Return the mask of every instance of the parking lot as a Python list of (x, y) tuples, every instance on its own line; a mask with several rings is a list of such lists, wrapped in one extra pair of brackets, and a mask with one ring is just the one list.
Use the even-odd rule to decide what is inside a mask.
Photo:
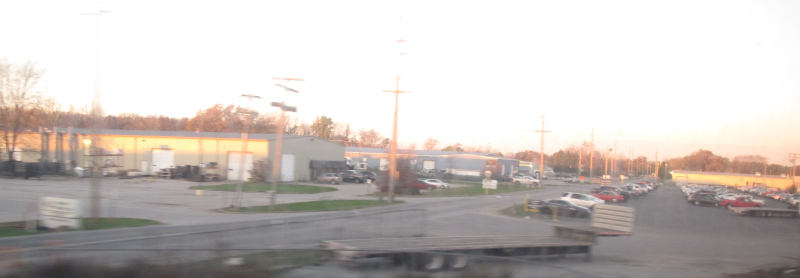
[[(569, 257), (558, 259), (524, 258), (482, 258), (472, 268), (484, 269), (507, 270), (512, 273), (511, 277), (719, 277), (725, 273), (739, 273), (766, 266), (795, 264), (800, 256), (800, 241), (796, 240), (800, 232), (800, 220), (793, 218), (762, 218), (738, 216), (724, 208), (695, 206), (687, 202), (679, 189), (670, 185), (664, 185), (645, 196), (618, 205), (634, 207), (636, 211), (634, 234), (630, 236), (600, 238), (594, 248), (592, 263), (584, 262), (582, 257)], [(558, 222), (553, 222), (549, 216), (533, 217), (529, 219), (508, 217), (495, 214), (489, 218), (479, 218), (487, 215), (485, 209), (473, 212), (462, 211), (458, 214), (447, 214), (446, 218), (430, 222), (430, 230), (445, 231), (448, 235), (513, 234), (522, 234), (529, 230), (546, 236), (548, 226), (564, 224), (588, 224), (588, 219), (560, 217)], [(386, 273), (386, 269), (347, 269), (333, 262), (322, 266), (307, 267), (293, 271), (289, 277), (301, 277), (310, 276), (335, 277), (339, 275), (349, 277), (371, 276), (378, 277), (393, 277), (406, 271), (400, 267)], [(558, 198), (563, 191), (589, 192), (591, 185), (566, 185), (552, 186), (542, 192), (531, 194), (535, 198), (543, 199)], [(456, 273), (443, 273), (440, 277), (458, 277)], [(468, 232), (462, 228), (464, 223), (471, 223)]]

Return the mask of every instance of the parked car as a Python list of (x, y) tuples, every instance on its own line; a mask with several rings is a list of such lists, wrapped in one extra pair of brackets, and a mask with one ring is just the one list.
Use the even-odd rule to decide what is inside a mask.
[(342, 181), (347, 182), (363, 183), (366, 180), (364, 176), (361, 172), (354, 170), (347, 170), (340, 173), (340, 178), (341, 176)]
[(340, 184), (342, 181), (341, 177), (335, 173), (325, 173), (317, 177), (316, 182), (321, 183)]
[(437, 179), (424, 179), (423, 182), (434, 187), (434, 189), (438, 188), (439, 189), (444, 189), (449, 188), (449, 184)]
[(622, 195), (616, 192), (612, 191), (603, 191), (596, 193), (592, 194), (592, 196), (594, 196), (607, 202), (613, 202), (611, 203), (621, 202), (625, 201), (625, 197)]
[(591, 210), (581, 206), (579, 206), (568, 200), (552, 199), (554, 200), (548, 200), (543, 203), (539, 209), (541, 213), (548, 214), (552, 214), (554, 209), (559, 215), (563, 215), (577, 217), (587, 217), (591, 215)]
[(361, 171), (361, 173), (364, 177), (364, 178), (372, 183), (376, 182), (377, 176), (374, 172), (368, 171)]
[(699, 206), (700, 205), (711, 205), (716, 206), (718, 205), (718, 201), (715, 194), (709, 193), (695, 193), (691, 195), (690, 195), (688, 199), (689, 202)]
[(747, 196), (743, 197), (738, 197), (733, 200), (723, 199), (719, 201), (719, 206), (730, 207), (759, 207), (764, 206), (760, 203), (756, 202), (753, 201), (751, 197)]
[(560, 199), (570, 201), (579, 206), (592, 209), (596, 204), (604, 204), (605, 201), (594, 196), (585, 194), (569, 192), (565, 192)]

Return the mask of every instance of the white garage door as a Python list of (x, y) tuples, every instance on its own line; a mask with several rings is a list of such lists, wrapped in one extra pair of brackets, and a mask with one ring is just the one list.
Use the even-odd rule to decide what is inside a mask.
[(295, 156), (292, 154), (283, 154), (281, 161), (281, 182), (287, 182), (294, 181), (295, 165)]
[(423, 169), (426, 170), (434, 170), (435, 168), (435, 161), (424, 161), (423, 164)]
[(173, 150), (165, 149), (153, 149), (152, 152), (152, 161), (149, 174), (153, 175), (162, 169), (170, 168), (174, 167), (174, 154)]
[(249, 171), (252, 170), (252, 154), (246, 154), (244, 158), (244, 169), (242, 169), (241, 164), (241, 153), (237, 152), (230, 152), (228, 155), (228, 164), (227, 180), (249, 180), (251, 176)]

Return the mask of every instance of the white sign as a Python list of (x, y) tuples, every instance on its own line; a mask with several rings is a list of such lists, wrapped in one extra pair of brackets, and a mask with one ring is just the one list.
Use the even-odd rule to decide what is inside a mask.
[(79, 200), (53, 197), (41, 197), (39, 203), (39, 216), (40, 224), (45, 227), (51, 229), (55, 229), (65, 227), (70, 228), (79, 229), (81, 225), (80, 216), (80, 205)]
[(497, 180), (485, 180), (487, 179), (483, 180), (483, 188), (486, 189), (491, 189), (496, 190), (497, 188)]

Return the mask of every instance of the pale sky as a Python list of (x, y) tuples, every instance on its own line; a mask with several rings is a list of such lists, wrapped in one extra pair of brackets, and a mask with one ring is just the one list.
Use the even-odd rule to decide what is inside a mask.
[[(253, 104), (261, 112), (275, 111), (267, 103), (286, 96), (270, 77), (300, 77), (306, 81), (288, 84), (302, 92), (286, 99), (299, 108), (297, 116), (308, 122), (321, 115), (352, 124), (353, 130), (373, 128), (390, 137), (394, 96), (382, 91), (395, 88), (394, 76), (402, 75), (400, 89), (413, 91), (400, 97), (400, 145), (421, 144), (430, 136), (445, 144), (488, 145), (505, 152), (539, 148), (540, 114), (546, 114), (546, 154), (587, 140), (593, 127), (598, 150), (616, 146), (624, 154), (677, 157), (704, 147), (724, 156), (758, 154), (785, 165), (787, 152), (800, 152), (800, 119), (795, 111), (800, 108), (800, 3), (796, 1), (640, 1), (545, 1), (101, 1), (99, 7), (112, 12), (101, 16), (101, 101), (107, 113), (159, 114), (185, 118), (216, 103), (246, 105), (241, 93), (260, 95), (266, 99)], [(80, 14), (98, 10), (96, 1), (1, 1), (0, 6), (0, 55), (14, 62), (35, 61), (46, 73), (40, 88), (66, 106), (88, 106), (93, 94), (96, 59), (95, 17)], [(406, 55), (400, 57), (396, 39), (408, 40), (401, 48)]]

